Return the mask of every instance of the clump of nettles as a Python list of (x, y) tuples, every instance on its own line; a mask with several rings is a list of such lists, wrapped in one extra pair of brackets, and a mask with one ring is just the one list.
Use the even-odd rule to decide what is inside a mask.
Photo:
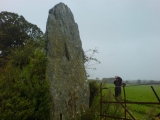
[(156, 115), (152, 120), (160, 120), (160, 113)]
[[(99, 116), (100, 114), (100, 82), (95, 80), (89, 80), (90, 92), (90, 101), (89, 108), (85, 110), (81, 110), (81, 113), (77, 114), (76, 119), (77, 120), (97, 120), (101, 117)], [(122, 117), (123, 113), (123, 109), (121, 105), (119, 104), (103, 104), (102, 108), (101, 110), (103, 115), (111, 116)], [(115, 101), (115, 98), (113, 97), (113, 93), (111, 93), (108, 89), (107, 91), (103, 92), (105, 91), (101, 92), (103, 93), (102, 98), (103, 101)], [(106, 85), (106, 83), (104, 83), (103, 82), (102, 87), (105, 87)], [(108, 118), (106, 119), (110, 120), (113, 118)]]
[(76, 120), (97, 120), (99, 117), (99, 83), (96, 81), (94, 80), (92, 81), (93, 80), (89, 81), (90, 93), (89, 108), (88, 108), (84, 110), (81, 109), (81, 111), (78, 115), (77, 113)]

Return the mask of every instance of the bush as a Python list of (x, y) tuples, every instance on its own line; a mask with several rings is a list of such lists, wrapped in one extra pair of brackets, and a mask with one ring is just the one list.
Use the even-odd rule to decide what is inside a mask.
[[(36, 47), (35, 46), (34, 42), (33, 41), (31, 42), (26, 44), (23, 48), (19, 48), (16, 50), (10, 55), (10, 59), (6, 67), (0, 80), (0, 118), (4, 120), (36, 120), (34, 119), (41, 120), (49, 120), (50, 112), (50, 101), (49, 84), (45, 79), (46, 60), (45, 53), (40, 48)], [(32, 52), (28, 51), (29, 49), (33, 51)]]

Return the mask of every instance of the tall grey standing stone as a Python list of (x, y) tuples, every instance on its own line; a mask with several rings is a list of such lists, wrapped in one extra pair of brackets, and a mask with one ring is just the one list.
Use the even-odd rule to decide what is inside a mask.
[(51, 88), (50, 86), (52, 104), (51, 111), (51, 120), (59, 120), (61, 115), (62, 115), (63, 120), (68, 120), (75, 119), (75, 116), (80, 113), (81, 110), (84, 110), (84, 108), (88, 107), (89, 103), (89, 91), (84, 64), (84, 54), (79, 34), (78, 25), (75, 23), (73, 15), (70, 9), (65, 5), (66, 4), (60, 3), (56, 5), (56, 6), (49, 10), (49, 14), (47, 22), (46, 31), (46, 35), (47, 55), (48, 63), (46, 73), (46, 77), (50, 82)]

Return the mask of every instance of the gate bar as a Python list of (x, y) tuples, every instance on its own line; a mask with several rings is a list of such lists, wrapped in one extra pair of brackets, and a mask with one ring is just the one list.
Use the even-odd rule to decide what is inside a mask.
[(125, 86), (123, 85), (124, 97), (124, 104), (125, 102), (124, 107), (125, 107), (124, 112), (125, 120), (126, 120), (126, 111), (127, 113), (126, 108), (126, 95), (125, 90)]
[(160, 100), (156, 92), (153, 87), (152, 85), (151, 87), (152, 89), (159, 102), (160, 104)]
[(115, 98), (121, 105), (129, 114), (133, 119), (134, 120), (136, 120), (132, 114), (125, 108), (121, 101), (119, 101), (119, 99), (114, 95), (110, 89), (108, 89), (112, 94)]
[[(160, 104), (159, 102), (131, 102), (128, 101), (124, 102), (120, 102), (123, 104), (127, 103), (128, 104)], [(115, 103), (120, 104), (117, 102), (113, 102), (115, 101), (111, 102), (113, 101), (102, 101), (102, 103)]]

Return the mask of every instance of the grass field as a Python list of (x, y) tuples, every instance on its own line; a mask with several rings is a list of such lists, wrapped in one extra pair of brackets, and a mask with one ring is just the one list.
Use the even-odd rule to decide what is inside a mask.
[[(158, 100), (155, 95), (151, 88), (151, 85), (144, 85), (134, 86), (130, 84), (131, 85), (126, 85), (125, 89), (126, 95), (126, 99), (127, 101), (138, 102), (158, 102)], [(146, 104), (141, 105), (139, 104), (127, 104), (127, 108), (134, 117), (138, 120), (149, 120), (155, 116), (160, 113), (160, 104), (156, 105)], [(160, 85), (152, 85), (154, 88), (160, 99)], [(109, 88), (114, 94), (114, 85), (112, 84), (107, 84), (106, 87)], [(104, 95), (105, 94), (108, 94), (109, 91), (107, 90), (103, 90)], [(122, 108), (120, 104), (121, 110), (121, 114), (124, 114), (124, 110)], [(122, 88), (122, 95), (121, 93), (122, 98), (122, 102), (124, 98), (123, 90)], [(129, 114), (127, 114), (128, 118), (130, 118)], [(109, 98), (112, 99), (114, 101), (115, 99), (113, 98)]]

